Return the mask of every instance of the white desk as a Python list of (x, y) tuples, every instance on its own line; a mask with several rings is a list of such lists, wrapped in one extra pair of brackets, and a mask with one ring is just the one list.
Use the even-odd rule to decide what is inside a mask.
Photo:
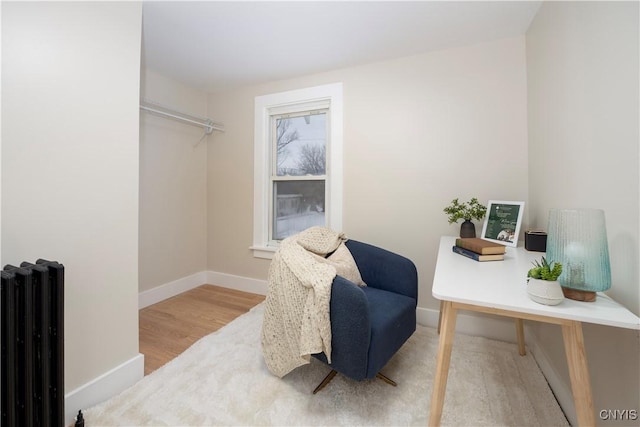
[(455, 237), (441, 237), (432, 290), (433, 296), (441, 301), (441, 329), (431, 405), (429, 426), (440, 425), (457, 314), (457, 310), (468, 310), (510, 317), (517, 319), (518, 344), (522, 355), (524, 350), (522, 319), (561, 325), (579, 425), (595, 425), (595, 415), (582, 329), (583, 322), (640, 330), (640, 319), (630, 311), (602, 293), (598, 293), (596, 302), (582, 302), (566, 299), (559, 305), (549, 306), (538, 304), (529, 299), (526, 289), (526, 276), (529, 269), (533, 267), (532, 261), (541, 257), (542, 253), (525, 251), (523, 247), (508, 248), (504, 261), (478, 262), (452, 252), (452, 247), (455, 243)]

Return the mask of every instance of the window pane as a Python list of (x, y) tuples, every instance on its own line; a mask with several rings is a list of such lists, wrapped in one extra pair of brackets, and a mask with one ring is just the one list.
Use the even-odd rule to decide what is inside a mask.
[(276, 155), (276, 171), (278, 176), (285, 176), (324, 175), (326, 171), (326, 137), (327, 131), (326, 120), (327, 114), (325, 110), (317, 113), (291, 117), (281, 117), (275, 119), (276, 127), (275, 133), (277, 142)]
[(325, 226), (325, 180), (315, 180), (313, 181), (288, 181), (274, 182), (273, 192), (274, 196), (273, 235), (272, 240), (280, 240), (304, 230), (312, 226)]

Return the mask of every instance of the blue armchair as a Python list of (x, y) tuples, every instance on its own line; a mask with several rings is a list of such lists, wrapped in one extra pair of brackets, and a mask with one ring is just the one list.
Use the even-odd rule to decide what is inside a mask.
[[(393, 381), (381, 374), (380, 371), (413, 333), (416, 328), (416, 314), (418, 283), (416, 267), (409, 259), (377, 247), (353, 240), (347, 240), (346, 245), (350, 251), (367, 286), (360, 287), (339, 275), (334, 279), (331, 292), (330, 313), (332, 338), (331, 371), (319, 386), (314, 390), (314, 395), (334, 378), (337, 372), (356, 380), (370, 379), (376, 377), (380, 378), (391, 384), (396, 385)], [(327, 359), (324, 353), (314, 354), (317, 359), (327, 363)]]

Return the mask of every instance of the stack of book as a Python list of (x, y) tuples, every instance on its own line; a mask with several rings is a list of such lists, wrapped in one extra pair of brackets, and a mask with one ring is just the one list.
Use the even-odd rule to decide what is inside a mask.
[(506, 247), (503, 245), (478, 238), (457, 238), (455, 246), (452, 248), (454, 252), (477, 261), (496, 261), (503, 260), (506, 252)]

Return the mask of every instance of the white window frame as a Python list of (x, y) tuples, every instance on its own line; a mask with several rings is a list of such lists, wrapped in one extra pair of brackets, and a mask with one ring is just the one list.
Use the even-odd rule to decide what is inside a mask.
[(253, 244), (250, 248), (253, 252), (254, 257), (271, 259), (278, 246), (277, 242), (269, 242), (270, 192), (270, 163), (271, 157), (270, 116), (287, 108), (299, 106), (304, 109), (304, 104), (328, 101), (330, 105), (328, 116), (330, 127), (327, 150), (326, 205), (326, 222), (328, 227), (338, 231), (342, 231), (343, 185), (343, 92), (342, 82), (255, 97), (254, 134), (254, 207)]

